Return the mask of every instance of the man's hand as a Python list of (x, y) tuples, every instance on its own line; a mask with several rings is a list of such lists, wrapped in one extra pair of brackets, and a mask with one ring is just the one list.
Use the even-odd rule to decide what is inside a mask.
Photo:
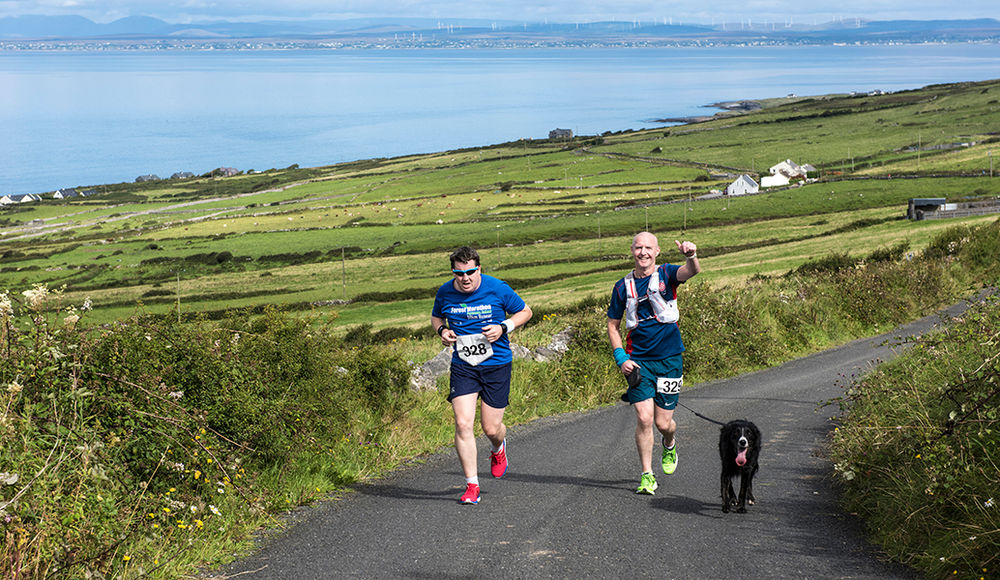
[(635, 369), (641, 366), (636, 362), (630, 359), (622, 364), (620, 368), (623, 374), (628, 375)]
[(696, 257), (697, 246), (693, 243), (688, 241), (682, 242), (675, 240), (675, 243), (679, 252), (680, 252), (688, 258)]
[(442, 329), (441, 336), (442, 344), (447, 347), (453, 346), (457, 340), (457, 336), (455, 332), (449, 328)]
[(499, 339), (503, 334), (503, 327), (498, 324), (490, 324), (492, 325), (487, 325), (482, 328), (482, 334), (486, 337), (488, 341), (492, 343)]

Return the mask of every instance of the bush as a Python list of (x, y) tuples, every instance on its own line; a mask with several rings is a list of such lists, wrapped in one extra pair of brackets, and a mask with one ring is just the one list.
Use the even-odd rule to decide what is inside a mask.
[(930, 243), (923, 249), (923, 257), (930, 259), (936, 259), (956, 256), (964, 244), (968, 242), (972, 235), (973, 231), (971, 227), (965, 225), (961, 225), (947, 229), (932, 239)]
[(847, 253), (833, 253), (825, 257), (814, 260), (810, 260), (795, 269), (793, 273), (803, 275), (824, 272), (835, 272), (852, 267), (855, 263), (855, 259), (851, 258)]
[(906, 239), (889, 248), (879, 248), (874, 251), (865, 258), (865, 262), (889, 262), (901, 260), (909, 249), (910, 245)]

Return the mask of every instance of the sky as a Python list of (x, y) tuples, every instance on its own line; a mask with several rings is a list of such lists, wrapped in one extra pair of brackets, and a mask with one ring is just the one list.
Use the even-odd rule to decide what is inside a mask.
[(251, 21), (278, 19), (340, 19), (370, 17), (476, 18), (500, 21), (553, 22), (635, 21), (680, 24), (705, 24), (746, 21), (779, 22), (810, 25), (843, 19), (883, 20), (894, 19), (932, 20), (939, 19), (1000, 18), (1000, 0), (878, 0), (718, 0), (711, 2), (698, 0), (293, 0), (0, 0), (0, 17), (30, 15), (80, 15), (102, 24), (128, 16), (150, 16), (174, 23), (184, 23), (220, 20)]

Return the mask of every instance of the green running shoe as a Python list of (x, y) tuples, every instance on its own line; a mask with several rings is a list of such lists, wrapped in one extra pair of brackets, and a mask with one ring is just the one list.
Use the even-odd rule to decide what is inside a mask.
[(664, 446), (662, 454), (662, 469), (665, 474), (673, 474), (676, 470), (678, 459), (677, 460), (676, 443), (674, 448), (668, 449)]
[(635, 492), (638, 494), (642, 494), (653, 495), (658, 486), (655, 477), (652, 473), (642, 473), (639, 485)]

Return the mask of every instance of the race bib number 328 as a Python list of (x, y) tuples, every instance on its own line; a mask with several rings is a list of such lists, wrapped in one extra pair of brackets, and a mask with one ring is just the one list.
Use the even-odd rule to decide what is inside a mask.
[(677, 377), (673, 378), (669, 377), (657, 377), (657, 385), (656, 389), (658, 393), (670, 395), (679, 394), (680, 391), (683, 384), (683, 377)]
[(475, 334), (458, 336), (455, 346), (458, 357), (470, 365), (475, 366), (489, 358), (493, 355), (492, 345), (482, 332)]
[(465, 358), (474, 356), (487, 354), (490, 347), (490, 344), (477, 343), (475, 344), (465, 345), (460, 348), (461, 353)]

